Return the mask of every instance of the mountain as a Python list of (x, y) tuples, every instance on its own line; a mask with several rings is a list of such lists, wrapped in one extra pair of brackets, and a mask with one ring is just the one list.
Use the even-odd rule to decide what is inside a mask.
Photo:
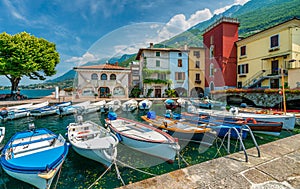
[[(206, 21), (197, 24), (186, 31), (170, 39), (155, 45), (155, 47), (170, 47), (175, 48), (182, 47), (185, 45), (196, 47), (203, 47), (202, 39), (202, 35), (204, 30), (219, 19), (223, 17), (229, 17), (236, 18), (240, 21), (239, 32), (239, 37), (246, 37), (255, 33), (271, 27), (278, 24), (290, 19), (296, 17), (300, 18), (300, 0), (251, 0), (242, 6), (238, 5), (233, 6), (229, 9), (221, 14), (215, 15), (210, 19)], [(120, 57), (115, 57), (108, 60), (108, 62), (112, 63), (119, 62), (119, 65), (128, 66), (131, 61), (135, 59), (135, 54), (129, 55), (125, 54)], [(76, 74), (71, 70), (64, 75), (54, 80), (61, 81), (61, 79), (70, 78), (73, 74), (73, 78)], [(102, 60), (95, 62), (90, 62), (84, 65), (89, 65), (100, 64), (106, 62)]]
[(294, 17), (300, 17), (300, 0), (263, 0), (265, 1), (257, 0), (251, 0), (242, 6), (238, 5), (232, 7), (226, 11), (218, 15), (214, 15), (211, 19), (197, 24), (186, 31), (170, 39), (161, 43), (171, 47), (181, 47), (187, 44), (188, 46), (202, 47), (202, 35), (204, 30), (209, 26), (215, 22), (222, 17), (228, 17), (237, 18), (240, 23), (239, 30), (239, 37), (246, 37), (260, 31), (271, 27), (275, 25), (290, 19)]
[[(120, 57), (114, 57), (110, 59), (109, 60), (104, 58), (105, 59), (99, 59), (101, 60), (87, 62), (86, 64), (80, 65), (81, 66), (88, 66), (95, 65), (104, 64), (107, 62), (112, 64), (117, 62), (121, 64), (118, 65), (122, 66), (127, 67), (131, 61), (132, 61), (135, 59), (135, 55), (137, 54), (125, 54)], [(76, 74), (76, 73), (73, 69), (71, 70), (70, 70), (63, 75), (54, 79), (45, 81), (45, 83), (60, 82), (66, 80), (74, 79)]]

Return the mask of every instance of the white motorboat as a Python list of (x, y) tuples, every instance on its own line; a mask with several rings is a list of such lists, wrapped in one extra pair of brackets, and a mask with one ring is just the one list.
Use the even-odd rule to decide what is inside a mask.
[(127, 111), (127, 112), (136, 110), (138, 106), (138, 102), (136, 100), (132, 99), (129, 100), (125, 102), (121, 105), (123, 111)]
[(144, 110), (149, 110), (152, 106), (153, 102), (148, 99), (143, 99), (145, 100), (140, 101), (138, 105), (139, 107), (139, 109)]
[(114, 100), (113, 100), (109, 102), (107, 102), (105, 106), (106, 106), (106, 107), (109, 111), (113, 111), (114, 112), (118, 110), (121, 106), (122, 105), (120, 100), (116, 99)]
[(91, 121), (87, 121), (83, 122), (81, 116), (79, 116), (76, 123), (70, 123), (67, 128), (68, 128), (68, 138), (74, 150), (79, 154), (85, 157), (101, 163), (107, 167), (111, 165), (116, 158), (117, 154), (117, 148), (118, 140), (116, 136), (101, 126)]
[(110, 117), (105, 120), (106, 124), (114, 134), (118, 137), (120, 142), (125, 145), (135, 150), (157, 157), (169, 162), (173, 163), (177, 154), (180, 149), (177, 140), (165, 132), (148, 125), (135, 121), (124, 118), (117, 118), (113, 119), (109, 116)]
[(296, 119), (295, 114), (289, 113), (284, 114), (280, 115), (266, 114), (244, 113), (240, 113), (236, 107), (232, 108), (228, 111), (214, 110), (203, 109), (195, 108), (190, 108), (188, 111), (191, 113), (195, 113), (197, 114), (202, 113), (206, 113), (210, 115), (223, 116), (223, 117), (234, 118), (244, 118), (242, 119), (252, 118), (258, 121), (275, 122), (282, 122), (283, 124), (282, 129), (289, 130), (293, 130), (295, 126)]

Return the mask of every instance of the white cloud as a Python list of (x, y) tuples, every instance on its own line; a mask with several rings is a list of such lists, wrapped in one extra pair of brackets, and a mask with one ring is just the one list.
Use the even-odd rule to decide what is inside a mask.
[(91, 61), (95, 61), (99, 59), (92, 54), (88, 52), (86, 53), (81, 57), (73, 57), (65, 61), (65, 62), (70, 63), (70, 62), (75, 64), (79, 66)]
[(12, 1), (6, 0), (3, 1), (7, 8), (9, 10), (13, 17), (23, 21), (26, 21), (27, 23), (27, 20), (24, 16), (20, 14), (20, 10), (19, 12), (16, 7), (10, 2)]
[(229, 5), (226, 6), (218, 9), (214, 10), (214, 14), (215, 14), (217, 15), (222, 13), (231, 8), (232, 6), (237, 5), (243, 5), (249, 1), (251, 0), (235, 0), (233, 4)]
[(186, 30), (199, 23), (207, 20), (211, 18), (212, 16), (212, 14), (209, 9), (205, 8), (206, 9), (196, 11), (195, 13), (191, 15), (189, 19), (186, 19), (185, 15), (181, 14), (178, 14), (172, 17), (170, 20), (160, 32), (159, 35), (162, 40), (168, 39)]

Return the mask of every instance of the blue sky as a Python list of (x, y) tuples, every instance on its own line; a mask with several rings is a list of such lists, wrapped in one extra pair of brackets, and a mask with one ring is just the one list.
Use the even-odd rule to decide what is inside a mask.
[[(232, 6), (237, 4), (244, 5), (248, 0), (171, 0), (67, 0), (0, 0), (0, 32), (6, 32), (10, 34), (14, 34), (25, 31), (37, 37), (45, 38), (47, 40), (56, 44), (57, 50), (60, 54), (60, 64), (56, 67), (57, 73), (53, 78), (60, 76), (74, 67), (83, 64), (88, 61), (95, 60), (107, 55), (108, 57), (124, 53), (133, 53), (139, 48), (145, 48), (149, 42), (158, 42), (164, 40), (184, 31), (196, 24), (209, 19), (215, 14), (220, 14)], [(0, 80), (0, 85), (10, 85), (9, 81), (2, 77)], [(21, 80), (21, 84), (29, 84), (34, 82), (24, 78)]]

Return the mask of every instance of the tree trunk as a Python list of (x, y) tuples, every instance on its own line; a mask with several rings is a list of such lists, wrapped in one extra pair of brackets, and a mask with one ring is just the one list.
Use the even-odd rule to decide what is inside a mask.
[(12, 85), (11, 90), (11, 94), (15, 93), (13, 92), (16, 91), (17, 91), (19, 83), (21, 79), (20, 77), (11, 77), (10, 81)]

